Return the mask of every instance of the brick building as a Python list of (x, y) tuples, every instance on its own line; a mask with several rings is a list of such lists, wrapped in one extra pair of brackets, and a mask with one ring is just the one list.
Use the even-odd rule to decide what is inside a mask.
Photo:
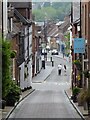
[[(88, 2), (82, 2), (82, 7), (81, 5), (82, 9), (81, 7), (82, 11), (81, 21), (82, 25), (81, 24), (82, 31), (82, 37), (86, 39), (85, 40), (86, 45), (85, 54), (83, 56), (83, 70), (89, 70), (90, 72), (90, 1)], [(88, 79), (83, 76), (83, 87), (87, 87), (86, 88), (90, 87), (90, 83), (89, 85), (88, 80), (85, 79)]]
[(30, 2), (25, 2), (27, 3), (21, 2), (20, 3), (14, 2), (9, 2), (8, 5), (8, 33), (7, 35), (8, 39), (11, 39), (12, 50), (15, 50), (17, 54), (16, 53), (16, 57), (12, 60), (12, 78), (17, 81), (17, 84), (20, 85), (21, 89), (24, 90), (31, 87), (32, 71), (32, 27), (31, 23), (32, 17), (32, 3)]
[(41, 54), (42, 45), (41, 47), (42, 38), (42, 34), (41, 33), (43, 24), (39, 23), (40, 22), (37, 23), (33, 22), (32, 25), (32, 77), (33, 77), (39, 73), (42, 67)]
[[(82, 97), (86, 96), (85, 95), (90, 98), (89, 94), (87, 94), (85, 90), (90, 90), (90, 80), (89, 80), (90, 78), (88, 74), (90, 74), (89, 71), (90, 73), (90, 1), (88, 2), (80, 2), (80, 5), (78, 6), (77, 7), (76, 3), (72, 4), (72, 9), (71, 13), (72, 12), (71, 16), (72, 30), (72, 43), (73, 43), (71, 47), (72, 53), (72, 61), (76, 61), (79, 60), (81, 64), (81, 69), (77, 69), (76, 65), (72, 63), (72, 85), (73, 87), (77, 86), (82, 89), (85, 93), (86, 94)], [(82, 53), (77, 54), (79, 53), (75, 53), (73, 52), (74, 50), (74, 38), (84, 38), (85, 40), (85, 53), (81, 54)], [(90, 113), (89, 107), (90, 107), (86, 100), (84, 98), (84, 105), (83, 103), (84, 109), (87, 109), (88, 107), (88, 111), (89, 115)], [(77, 8), (79, 13), (78, 15), (77, 13)], [(78, 74), (80, 74), (80, 77), (78, 77)], [(82, 93), (81, 91), (80, 95)]]

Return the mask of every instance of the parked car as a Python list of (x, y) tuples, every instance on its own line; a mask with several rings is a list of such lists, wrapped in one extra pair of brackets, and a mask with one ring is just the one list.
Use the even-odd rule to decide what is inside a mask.
[(52, 50), (52, 55), (58, 55), (58, 51), (55, 49)]

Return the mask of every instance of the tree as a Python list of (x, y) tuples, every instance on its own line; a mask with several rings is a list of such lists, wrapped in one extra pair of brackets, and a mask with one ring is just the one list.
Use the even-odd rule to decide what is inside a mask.
[[(2, 99), (7, 101), (6, 102), (7, 105), (10, 104), (8, 105), (12, 104), (13, 102), (13, 106), (15, 102), (19, 100), (21, 91), (20, 89), (21, 88), (17, 86), (11, 78), (11, 72), (9, 71), (11, 71), (10, 67), (11, 65), (10, 60), (11, 62), (11, 57), (12, 59), (15, 55), (15, 52), (11, 50), (11, 46), (9, 41), (8, 40), (4, 40), (3, 38), (2, 43)], [(12, 103), (11, 102), (12, 100)]]
[(62, 21), (64, 20), (65, 15), (69, 13), (70, 11), (70, 3), (60, 2), (52, 3), (52, 6), (49, 2), (45, 2), (43, 7), (40, 8), (42, 9), (37, 9), (33, 10), (33, 14), (35, 15), (35, 20), (38, 21), (44, 21), (45, 19), (45, 12), (47, 15), (46, 14), (47, 19), (48, 19), (56, 21), (58, 19)]
[(4, 100), (7, 93), (7, 90), (9, 86), (10, 80), (11, 79), (10, 76), (10, 43), (6, 40), (2, 40), (2, 97)]
[(44, 5), (44, 7), (50, 7), (50, 2), (45, 2)]
[(33, 13), (35, 17), (35, 21), (40, 21), (38, 22), (44, 21), (44, 18), (45, 16), (42, 10), (38, 9), (36, 10), (34, 10)]

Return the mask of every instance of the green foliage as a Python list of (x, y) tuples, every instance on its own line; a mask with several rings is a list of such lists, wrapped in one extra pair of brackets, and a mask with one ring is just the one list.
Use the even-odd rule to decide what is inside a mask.
[(86, 71), (83, 71), (84, 76), (87, 78), (89, 78), (90, 76), (89, 70), (84, 70)]
[(34, 10), (33, 13), (35, 16), (35, 20), (40, 21), (44, 21), (44, 12), (43, 14), (42, 10), (38, 9), (39, 10)]
[(78, 96), (78, 98), (82, 103), (86, 102), (90, 102), (90, 91), (88, 89), (84, 89), (82, 90), (81, 90)]
[(11, 57), (11, 53), (12, 53), (14, 52), (14, 55), (15, 53), (14, 51), (12, 51), (11, 51), (10, 46), (10, 42), (7, 40), (2, 40), (2, 99), (6, 100), (6, 103), (13, 101), (14, 102), (18, 101), (20, 97), (20, 89), (11, 79), (11, 75), (10, 70), (11, 72), (10, 68), (11, 64), (10, 63)]
[(44, 7), (49, 7), (50, 6), (50, 2), (45, 2), (44, 5)]
[(69, 41), (70, 39), (70, 33), (69, 33), (63, 37), (67, 38)]
[(67, 15), (70, 11), (70, 3), (66, 3), (60, 2), (61, 3), (57, 2), (59, 3), (52, 3), (52, 4), (51, 6), (49, 2), (45, 2), (44, 7), (41, 7), (40, 9), (40, 7), (34, 10), (33, 9), (33, 13), (35, 16), (35, 21), (37, 21), (41, 22), (45, 20), (45, 16), (48, 20), (55, 20), (53, 21), (59, 20), (63, 21), (66, 14)]
[(68, 5), (70, 8), (70, 3), (68, 2), (69, 3), (65, 2), (67, 3), (63, 2), (53, 2), (52, 5), (52, 7), (56, 9), (60, 8), (67, 9)]
[(6, 95), (7, 91), (10, 81), (11, 77), (10, 79), (10, 43), (6, 40), (2, 40), (2, 98), (4, 99)]
[(74, 87), (72, 93), (73, 91), (73, 95), (78, 95), (80, 91), (80, 88), (76, 87)]
[(7, 94), (5, 98), (7, 105), (10, 105), (12, 100), (13, 104), (14, 103), (18, 101), (20, 98), (21, 91), (19, 87), (12, 81), (11, 81), (7, 91)]
[(56, 12), (54, 8), (50, 7), (46, 7), (41, 9), (35, 10), (34, 9), (33, 13), (35, 16), (35, 20), (38, 21), (44, 21), (46, 17), (49, 21), (49, 19), (52, 20), (55, 18), (56, 18)]
[(10, 57), (13, 58), (15, 58), (16, 54), (16, 51), (12, 50), (14, 51), (11, 51)]
[(85, 91), (83, 90), (82, 89), (78, 95), (78, 102), (81, 104), (83, 104), (84, 101)]
[(68, 56), (70, 53), (70, 33), (66, 33), (68, 34), (64, 36), (67, 40), (65, 42), (66, 47), (65, 48), (65, 52)]
[(87, 101), (85, 102), (89, 102), (90, 104), (90, 91), (89, 90), (86, 90), (85, 94), (86, 92), (84, 99)]
[(81, 70), (82, 69), (82, 65), (80, 61), (81, 60), (75, 60), (74, 59), (73, 64), (75, 64), (78, 70)]
[(79, 65), (80, 64), (80, 60), (74, 60), (74, 62), (73, 62), (75, 65)]

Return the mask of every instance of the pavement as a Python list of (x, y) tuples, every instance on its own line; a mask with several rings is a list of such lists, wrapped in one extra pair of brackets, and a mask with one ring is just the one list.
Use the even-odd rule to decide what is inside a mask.
[(65, 93), (67, 96), (69, 100), (73, 106), (76, 110), (83, 120), (90, 120), (90, 116), (88, 116), (88, 110), (85, 110), (83, 106), (79, 106), (77, 102), (75, 104), (71, 98), (72, 92), (71, 88), (67, 90), (66, 89)]
[[(39, 74), (38, 74), (34, 77), (32, 79), (32, 83), (41, 83), (45, 81), (50, 75), (52, 71), (54, 68), (55, 67), (49, 66), (45, 66), (45, 69), (42, 68), (42, 69)], [(47, 64), (48, 64), (48, 63), (47, 62)]]
[(5, 108), (4, 109), (0, 109), (0, 119), (4, 120), (8, 120), (7, 119), (13, 111), (21, 101), (35, 90), (36, 89), (32, 89), (22, 92), (19, 102), (16, 103), (15, 106), (5, 106)]

